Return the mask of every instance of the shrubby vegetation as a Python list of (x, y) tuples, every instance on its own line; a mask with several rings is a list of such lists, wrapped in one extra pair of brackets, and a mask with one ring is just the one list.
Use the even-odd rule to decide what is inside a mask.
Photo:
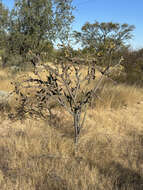
[[(124, 81), (136, 80), (137, 79), (141, 81), (141, 74), (136, 76), (134, 74), (132, 68), (129, 64), (133, 64), (128, 60), (133, 56), (135, 61), (141, 53), (134, 53), (135, 55), (131, 55), (128, 50), (127, 41), (132, 38), (133, 25), (114, 23), (110, 22), (106, 23), (102, 23), (96, 22), (92, 24), (88, 22), (83, 25), (80, 32), (77, 31), (71, 32), (71, 24), (74, 18), (72, 11), (73, 11), (72, 0), (48, 0), (50, 1), (44, 0), (37, 1), (31, 0), (16, 0), (13, 10), (9, 11), (1, 4), (1, 12), (2, 22), (0, 23), (1, 31), (0, 37), (1, 41), (2, 57), (2, 66), (11, 66), (11, 70), (16, 73), (18, 69), (14, 70), (13, 68), (21, 67), (23, 71), (28, 66), (29, 70), (31, 64), (33, 67), (34, 78), (30, 76), (19, 83), (15, 81), (15, 93), (21, 97), (21, 104), (18, 112), (24, 116), (26, 112), (31, 113), (32, 111), (28, 110), (23, 110), (28, 106), (27, 100), (29, 97), (21, 91), (21, 85), (24, 89), (23, 81), (28, 83), (27, 88), (32, 89), (34, 82), (34, 87), (39, 88), (36, 95), (33, 98), (37, 100), (38, 108), (43, 109), (41, 102), (47, 101), (51, 97), (56, 98), (60, 105), (64, 107), (73, 117), (75, 132), (75, 143), (83, 124), (85, 118), (81, 119), (82, 112), (86, 112), (87, 106), (91, 103), (92, 99), (103, 84), (102, 84), (104, 77), (119, 80), (120, 76), (122, 78), (122, 72), (124, 72), (126, 76)], [(73, 38), (76, 42), (82, 45), (82, 49), (74, 50), (70, 43)], [(59, 43), (59, 48), (56, 52), (54, 49), (54, 43), (58, 41)], [(50, 60), (56, 68), (53, 69), (50, 65), (44, 64)], [(96, 75), (97, 71), (101, 74), (101, 78), (96, 82)], [(46, 72), (46, 80), (40, 75), (43, 70)], [(87, 68), (84, 74), (81, 72), (82, 66), (87, 67)], [(139, 58), (135, 64), (141, 65), (142, 60)], [(135, 66), (137, 70), (142, 72), (142, 67)], [(41, 115), (43, 113), (36, 110), (32, 108), (33, 111), (36, 112)], [(47, 105), (47, 110), (51, 110), (50, 109)], [(40, 101), (37, 97), (41, 97)], [(90, 86), (92, 88), (86, 88)]]
[(110, 22), (106, 23), (100, 23), (96, 21), (96, 22), (92, 24), (88, 22), (83, 25), (81, 29), (81, 32), (75, 31), (74, 32), (74, 36), (77, 42), (81, 44), (84, 49), (83, 51), (88, 53), (86, 54), (91, 54), (96, 57), (99, 57), (98, 64), (106, 66), (110, 61), (110, 59), (111, 55), (113, 60), (113, 57), (118, 58), (117, 56), (117, 52), (118, 52), (123, 48), (126, 46), (127, 40), (128, 40), (132, 37), (131, 32), (133, 31), (134, 27), (133, 25), (114, 23)]
[(125, 72), (127, 77), (126, 78), (126, 82), (129, 84), (143, 85), (143, 49), (139, 49), (139, 50), (130, 51), (128, 50), (123, 52), (124, 58), (123, 67), (124, 65)]
[[(1, 99), (6, 101), (0, 103), (2, 125), (0, 143), (0, 186), (3, 189), (51, 189), (76, 190), (99, 189), (103, 190), (108, 189), (129, 189), (138, 190), (142, 189), (142, 177), (143, 173), (142, 160), (142, 144), (143, 139), (142, 128), (142, 110), (138, 110), (142, 105), (142, 89), (126, 84), (143, 84), (143, 50), (130, 51), (128, 41), (132, 37), (133, 25), (123, 24), (109, 22), (105, 23), (100, 23), (96, 21), (92, 24), (88, 22), (83, 25), (81, 32), (77, 31), (72, 32), (71, 25), (74, 19), (73, 12), (72, 0), (15, 0), (15, 5), (11, 11), (7, 10), (1, 2), (0, 5), (0, 53), (3, 69), (7, 74), (10, 70), (12, 75), (9, 80), (15, 79), (11, 84), (14, 88), (12, 93), (1, 92)], [(74, 50), (73, 42), (79, 43), (81, 48)], [(1, 76), (2, 84), (8, 86), (4, 82), (4, 76)], [(7, 94), (10, 95), (10, 102), (7, 101)], [(125, 83), (117, 86), (117, 82)], [(133, 104), (136, 106), (128, 111)], [(8, 131), (3, 131), (6, 125)], [(86, 129), (84, 126), (86, 121)]]
[[(104, 67), (112, 62), (112, 66), (116, 64), (123, 55), (124, 60), (122, 63), (122, 74), (119, 76), (116, 72), (112, 78), (127, 83), (133, 84), (133, 83), (141, 85), (142, 83), (142, 50), (130, 51), (130, 47), (127, 41), (133, 37), (131, 32), (135, 29), (133, 25), (115, 23), (109, 22), (105, 23), (105, 22), (100, 23), (96, 21), (93, 23), (86, 22), (81, 28), (81, 32), (77, 31), (71, 32), (71, 24), (74, 20), (73, 11), (72, 0), (65, 1), (57, 0), (48, 0), (33, 1), (17, 0), (12, 10), (10, 11), (0, 2), (1, 15), (0, 28), (0, 55), (2, 59), (2, 63), (3, 67), (11, 66), (15, 65), (21, 67), (24, 71), (27, 67), (31, 68), (30, 64), (35, 61), (35, 55), (40, 57), (41, 60), (46, 61), (51, 61), (51, 62), (57, 58), (65, 56), (67, 49), (71, 57), (75, 57), (81, 60), (84, 59), (92, 60), (97, 65)], [(71, 40), (76, 41), (82, 48), (75, 50), (70, 45)], [(56, 49), (54, 47), (58, 42), (62, 45)]]
[(0, 24), (1, 31), (0, 38), (3, 43), (0, 44), (0, 49), (3, 49), (2, 59), (3, 61), (3, 66), (9, 66), (10, 64), (15, 65), (14, 61), (9, 61), (11, 60), (11, 56), (15, 57), (17, 64), (26, 64), (29, 60), (27, 56), (28, 52), (31, 51), (35, 54), (38, 55), (44, 54), (45, 57), (49, 55), (52, 51), (54, 42), (59, 39), (66, 40), (70, 27), (70, 25), (74, 18), (72, 14), (72, 10), (73, 8), (71, 4), (73, 2), (70, 0), (66, 1), (58, 0), (45, 0), (33, 1), (17, 0), (13, 9), (9, 11), (1, 4), (1, 9), (2, 9), (1, 13), (2, 21)]

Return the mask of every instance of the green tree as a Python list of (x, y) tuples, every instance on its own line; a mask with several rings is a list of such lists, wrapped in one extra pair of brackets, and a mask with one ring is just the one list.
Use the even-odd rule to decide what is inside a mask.
[(1, 52), (3, 50), (6, 38), (8, 29), (9, 17), (9, 13), (8, 9), (6, 9), (4, 5), (3, 6), (2, 2), (0, 2), (0, 48)]
[(129, 50), (124, 52), (124, 58), (123, 65), (126, 75), (126, 82), (132, 84), (136, 84), (143, 85), (143, 48), (138, 50), (133, 51), (129, 51)]
[[(126, 46), (129, 39), (131, 39), (132, 35), (131, 32), (133, 31), (134, 27), (133, 25), (123, 24), (108, 22), (107, 23), (103, 22), (102, 23), (96, 22), (92, 24), (88, 22), (84, 24), (81, 29), (81, 32), (74, 31), (74, 36), (76, 40), (76, 42), (80, 42), (82, 46), (83, 48), (84, 46), (84, 53), (87, 52), (93, 54), (94, 56), (97, 55), (100, 61), (100, 65), (102, 60), (103, 64), (105, 64), (107, 61), (109, 64), (109, 59), (110, 59), (112, 54), (113, 57), (112, 58), (113, 58), (117, 51), (121, 50), (121, 48)], [(101, 56), (101, 60), (100, 58)]]
[(31, 0), (16, 0), (15, 5), (11, 12), (10, 16), (9, 35), (7, 42), (7, 54), (14, 55), (19, 55), (24, 58), (27, 57), (27, 53), (30, 51), (37, 55), (42, 55), (40, 54), (44, 52), (48, 52), (53, 48), (53, 43), (60, 39), (65, 40), (70, 26), (74, 18), (72, 14), (72, 0), (37, 0), (39, 1)]

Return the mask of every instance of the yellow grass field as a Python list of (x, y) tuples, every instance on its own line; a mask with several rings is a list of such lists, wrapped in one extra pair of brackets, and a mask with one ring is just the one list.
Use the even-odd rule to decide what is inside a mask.
[[(100, 95), (102, 100), (97, 100), (88, 111), (84, 127), (81, 132), (79, 142), (75, 153), (75, 146), (73, 142), (73, 124), (70, 115), (64, 110), (60, 111), (59, 109), (55, 110), (56, 115), (51, 124), (47, 121), (40, 119), (31, 119), (12, 121), (2, 114), (0, 117), (0, 189), (5, 190), (143, 190), (143, 89), (135, 86), (129, 86), (122, 84), (116, 85), (106, 84)], [(11, 91), (13, 88), (10, 82), (15, 79), (9, 75), (7, 71), (1, 69), (0, 74), (0, 90)]]

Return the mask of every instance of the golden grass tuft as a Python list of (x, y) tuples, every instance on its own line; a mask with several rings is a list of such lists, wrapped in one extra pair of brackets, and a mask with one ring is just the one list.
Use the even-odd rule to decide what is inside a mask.
[(99, 100), (97, 97), (96, 100), (93, 100), (93, 104), (92, 107), (96, 106), (97, 109), (109, 108), (118, 109), (124, 106), (125, 107), (134, 105), (137, 101), (142, 101), (142, 97), (143, 89), (138, 88), (140, 87), (133, 86), (129, 86), (125, 84), (119, 84), (113, 85), (113, 83), (106, 83), (98, 94)]

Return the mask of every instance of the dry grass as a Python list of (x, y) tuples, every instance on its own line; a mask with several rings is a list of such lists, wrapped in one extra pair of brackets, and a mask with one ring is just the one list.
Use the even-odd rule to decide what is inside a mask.
[[(63, 109), (61, 113), (57, 108), (55, 111), (55, 118), (51, 125), (46, 121), (29, 119), (22, 121), (17, 121), (13, 122), (7, 119), (0, 118), (0, 188), (3, 190), (143, 190), (143, 101), (143, 90), (136, 87), (133, 87), (121, 85), (115, 86), (107, 84), (100, 93), (102, 100), (98, 100), (94, 106), (89, 109), (84, 127), (81, 133), (77, 151), (75, 153), (75, 148), (73, 142), (73, 131), (71, 118)], [(1, 90), (7, 90), (10, 89), (3, 89), (2, 85)]]
[(138, 102), (142, 101), (142, 96), (143, 90), (135, 86), (131, 86), (133, 87), (123, 84), (117, 84), (113, 85), (113, 83), (108, 83), (102, 86), (104, 87), (99, 91), (98, 96), (101, 98), (95, 101), (95, 104), (94, 101), (92, 106), (96, 106), (96, 109), (110, 108), (117, 109), (122, 108), (120, 107), (125, 107), (134, 105), (138, 100)]
[(0, 90), (3, 90), (8, 91), (12, 90), (11, 80), (8, 69), (4, 69), (6, 70), (0, 70)]

